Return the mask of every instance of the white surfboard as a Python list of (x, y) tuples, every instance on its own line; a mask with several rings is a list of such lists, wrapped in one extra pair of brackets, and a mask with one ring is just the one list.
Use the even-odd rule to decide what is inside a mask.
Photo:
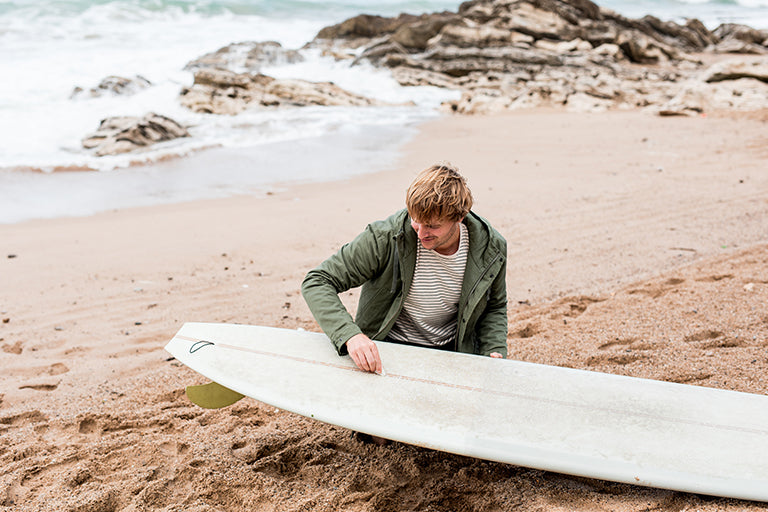
[(231, 390), (279, 408), (332, 424), (393, 440), (457, 454), (579, 476), (710, 495), (768, 501), (768, 396), (721, 390), (383, 343), (378, 344), (385, 372), (382, 376), (359, 371), (349, 357), (339, 357), (324, 334), (245, 325), (186, 323), (166, 347), (173, 356), (197, 372)]

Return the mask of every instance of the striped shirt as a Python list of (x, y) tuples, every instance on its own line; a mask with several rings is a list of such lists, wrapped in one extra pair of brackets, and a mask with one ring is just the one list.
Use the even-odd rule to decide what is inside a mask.
[(403, 308), (388, 336), (392, 341), (436, 347), (443, 346), (452, 341), (457, 331), (457, 313), (469, 247), (469, 234), (465, 225), (460, 222), (460, 241), (458, 250), (452, 255), (443, 255), (433, 250), (425, 249), (419, 241), (417, 250), (416, 263), (412, 284), (406, 297)]

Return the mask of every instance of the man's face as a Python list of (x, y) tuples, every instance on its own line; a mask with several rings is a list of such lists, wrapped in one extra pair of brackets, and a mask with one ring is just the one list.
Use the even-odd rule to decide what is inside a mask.
[(411, 225), (415, 231), (423, 247), (430, 250), (434, 250), (439, 253), (445, 255), (449, 255), (455, 253), (458, 248), (460, 236), (460, 226), (461, 220), (457, 221), (452, 221), (445, 219), (434, 219), (424, 220), (411, 218)]

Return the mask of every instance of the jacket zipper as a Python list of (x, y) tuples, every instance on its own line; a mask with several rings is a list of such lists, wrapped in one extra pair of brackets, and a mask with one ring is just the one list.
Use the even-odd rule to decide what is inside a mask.
[(394, 247), (393, 254), (394, 252), (393, 274), (392, 285), (390, 294), (394, 294), (397, 287), (397, 280), (399, 273), (399, 262), (400, 258), (399, 249), (399, 240), (403, 234), (402, 228), (401, 231), (394, 238)]

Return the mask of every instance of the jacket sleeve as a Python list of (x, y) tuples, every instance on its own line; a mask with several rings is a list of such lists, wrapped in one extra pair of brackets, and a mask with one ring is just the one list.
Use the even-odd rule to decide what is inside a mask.
[(497, 275), (491, 285), (486, 308), (479, 320), (476, 329), (479, 341), (479, 353), (486, 356), (493, 352), (499, 352), (505, 359), (508, 354), (507, 340), (508, 326), (507, 298), (506, 287), (506, 256)]
[(353, 241), (346, 244), (337, 252), (308, 273), (302, 283), (302, 294), (319, 326), (331, 340), (340, 355), (346, 354), (346, 342), (352, 337), (362, 332), (339, 298), (339, 294), (347, 290), (360, 286), (378, 273), (387, 253), (386, 248), (381, 247), (379, 241), (369, 225), (364, 232), (357, 236)]

